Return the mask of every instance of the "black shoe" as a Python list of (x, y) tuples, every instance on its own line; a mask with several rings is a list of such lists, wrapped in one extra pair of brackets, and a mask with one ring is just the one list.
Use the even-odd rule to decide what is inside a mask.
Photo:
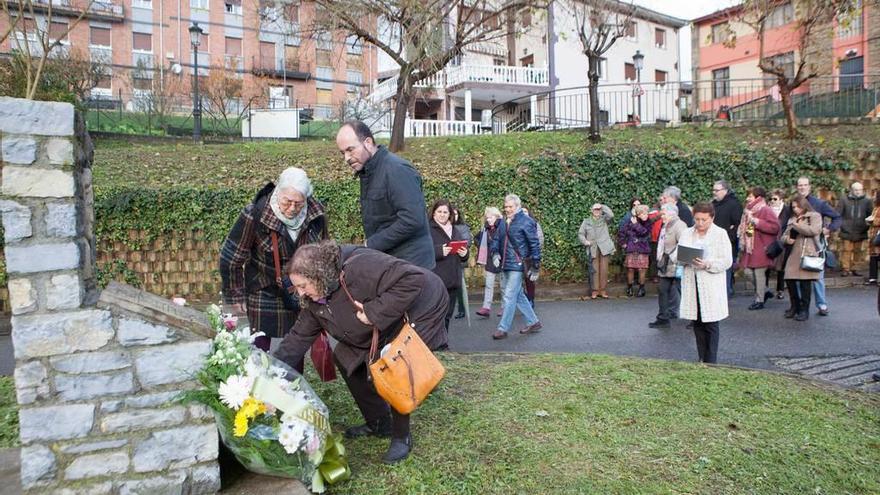
[(648, 324), (649, 328), (657, 328), (655, 329), (664, 328), (670, 328), (671, 326), (670, 321), (668, 320), (662, 320), (658, 319)]
[(686, 326), (687, 329), (693, 329), (694, 327), (694, 322), (692, 321), (690, 321)]
[(456, 319), (460, 319), (465, 317), (466, 316), (464, 312), (460, 312), (453, 317)]
[(805, 310), (807, 311), (802, 311), (797, 313), (794, 317), (794, 320), (797, 321), (801, 322), (805, 321), (809, 319), (809, 310)]
[(771, 290), (767, 290), (764, 294), (763, 301), (765, 303), (769, 300), (773, 298), (774, 295), (772, 291)]
[(784, 292), (782, 291), (777, 291), (776, 294), (776, 298), (780, 300), (784, 299)]
[(853, 270), (852, 269), (851, 274), (856, 277), (861, 277), (862, 275), (861, 273), (855, 270)]
[(401, 461), (407, 458), (412, 448), (412, 439), (410, 434), (406, 438), (396, 438), (392, 439), (389, 447), (383, 458), (383, 462), (387, 464), (393, 464)]
[(757, 310), (764, 309), (765, 305), (764, 306), (764, 302), (755, 302), (749, 306), (748, 309), (751, 310)]
[(789, 319), (794, 318), (797, 313), (798, 312), (794, 309), (789, 309), (785, 311), (784, 316), (785, 318)]
[(632, 285), (628, 285), (626, 291), (626, 296), (628, 297), (632, 297), (633, 295), (633, 290)]
[(368, 436), (374, 436), (386, 438), (391, 436), (391, 430), (390, 419), (386, 424), (382, 425), (375, 429), (366, 423), (361, 425), (345, 428), (344, 436), (351, 439)]
[(636, 296), (640, 298), (645, 296), (646, 295), (646, 291), (644, 285), (642, 284), (640, 284), (637, 291)]

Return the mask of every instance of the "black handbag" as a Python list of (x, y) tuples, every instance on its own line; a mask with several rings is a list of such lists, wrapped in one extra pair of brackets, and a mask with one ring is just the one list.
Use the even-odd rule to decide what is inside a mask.
[(781, 255), (784, 251), (784, 247), (781, 241), (779, 239), (775, 240), (765, 248), (765, 253), (769, 259), (774, 259)]

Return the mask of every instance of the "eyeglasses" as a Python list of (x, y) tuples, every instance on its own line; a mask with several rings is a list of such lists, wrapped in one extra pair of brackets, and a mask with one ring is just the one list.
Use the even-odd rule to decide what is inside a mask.
[(719, 192), (725, 190), (722, 188), (713, 188), (712, 192)]
[(286, 209), (292, 205), (296, 208), (300, 208), (305, 205), (305, 201), (297, 201), (282, 197), (278, 201), (279, 206)]
[(778, 201), (781, 199), (778, 197), (771, 197), (771, 201)]

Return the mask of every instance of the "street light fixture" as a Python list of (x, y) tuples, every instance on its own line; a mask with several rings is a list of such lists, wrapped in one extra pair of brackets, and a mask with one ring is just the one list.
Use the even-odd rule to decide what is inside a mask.
[(196, 21), (189, 28), (191, 44), (193, 48), (193, 85), (194, 89), (193, 96), (193, 113), (192, 111), (194, 125), (193, 132), (193, 139), (197, 142), (201, 140), (201, 103), (199, 94), (198, 63), (198, 50), (203, 32)]
[(636, 91), (638, 101), (637, 108), (637, 115), (640, 122), (641, 119), (641, 96), (643, 92), (640, 83), (640, 75), (643, 68), (644, 56), (638, 49), (633, 56), (634, 67), (636, 71), (637, 81)]

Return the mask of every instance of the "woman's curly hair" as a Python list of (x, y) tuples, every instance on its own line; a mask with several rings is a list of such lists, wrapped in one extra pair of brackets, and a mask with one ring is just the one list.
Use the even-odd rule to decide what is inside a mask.
[[(304, 277), (313, 283), (318, 292), (326, 296), (330, 292), (329, 288), (335, 288), (338, 284), (338, 280), (340, 272), (340, 245), (335, 241), (328, 240), (313, 244), (307, 244), (298, 248), (294, 256), (285, 266), (285, 274)], [(301, 302), (306, 302), (301, 297)]]

